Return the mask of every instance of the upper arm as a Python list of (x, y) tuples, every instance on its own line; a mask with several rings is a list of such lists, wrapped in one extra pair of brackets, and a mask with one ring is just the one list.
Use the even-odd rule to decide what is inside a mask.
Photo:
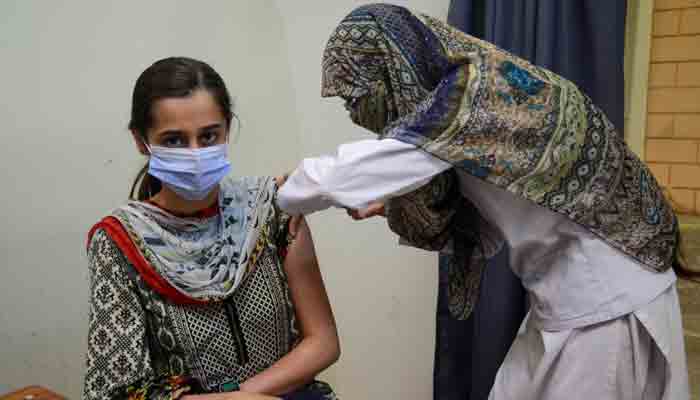
[(424, 185), (433, 177), (450, 168), (450, 164), (441, 160), (413, 145), (393, 139), (384, 139), (380, 140), (366, 140), (341, 146), (336, 157), (336, 165), (328, 173), (323, 188), (333, 197), (348, 203), (358, 203), (356, 208), (363, 208), (367, 203), (384, 200), (410, 192)]
[(292, 211), (311, 212), (333, 205), (340, 207), (356, 208), (365, 208), (370, 202), (380, 201), (409, 192), (423, 185), (434, 176), (451, 167), (449, 163), (444, 162), (414, 146), (394, 139), (364, 140), (340, 146), (336, 155), (305, 159), (291, 175), (281, 190), (278, 198), (282, 208)]
[(288, 251), (284, 261), (284, 267), (288, 280), (290, 292), (302, 333), (304, 337), (317, 335), (330, 336), (337, 341), (337, 334), (333, 315), (320, 271), (310, 231), (303, 218), (294, 240), (290, 243)]
[(328, 196), (338, 202), (351, 208), (365, 208), (370, 202), (381, 201), (410, 192), (425, 184), (434, 176), (451, 167), (451, 165), (410, 144), (393, 139), (384, 139), (380, 140), (366, 140), (341, 146), (336, 157), (335, 167), (330, 169), (322, 187)]

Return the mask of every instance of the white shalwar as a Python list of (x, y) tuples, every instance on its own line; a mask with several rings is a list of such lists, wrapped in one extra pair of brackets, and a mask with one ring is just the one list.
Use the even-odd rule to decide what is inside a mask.
[[(673, 271), (653, 272), (626, 255), (616, 250), (571, 220), (457, 170), (462, 194), (474, 204), (491, 227), (509, 246), (510, 266), (522, 282), (531, 300), (531, 308), (495, 379), (490, 398), (496, 400), (522, 400), (577, 399), (682, 400), (690, 398), (680, 310)], [(393, 139), (360, 141), (340, 146), (337, 155), (304, 160), (278, 192), (278, 205), (291, 214), (307, 214), (331, 207), (362, 208), (375, 201), (380, 201), (412, 191), (453, 166), (413, 146)]]

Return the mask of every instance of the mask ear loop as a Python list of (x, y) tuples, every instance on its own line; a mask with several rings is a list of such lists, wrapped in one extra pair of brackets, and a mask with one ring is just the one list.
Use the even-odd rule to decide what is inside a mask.
[[(232, 152), (231, 148), (231, 144), (237, 144), (240, 137), (241, 123), (240, 119), (236, 113), (232, 113), (232, 119), (229, 124), (229, 128), (226, 133), (225, 148), (225, 153), (227, 158), (229, 158)], [(231, 127), (234, 123), (233, 124), (234, 119), (236, 121), (235, 126), (236, 124), (236, 133), (232, 141), (231, 137)]]
[(142, 137), (141, 141), (142, 143), (148, 151), (148, 154), (146, 154), (150, 157), (152, 154), (152, 150), (148, 143)]
[(233, 116), (232, 121), (236, 120), (236, 133), (234, 137), (233, 141), (231, 141), (230, 127), (229, 126), (229, 131), (227, 133), (227, 139), (226, 141), (227, 145), (230, 144), (237, 144), (240, 138), (241, 124), (242, 126), (240, 119), (237, 114), (233, 113), (232, 116)]

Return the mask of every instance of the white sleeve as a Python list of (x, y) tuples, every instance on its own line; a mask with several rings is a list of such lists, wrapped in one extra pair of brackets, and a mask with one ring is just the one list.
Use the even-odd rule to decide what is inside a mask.
[(450, 168), (450, 164), (439, 159), (410, 144), (393, 139), (363, 140), (339, 146), (337, 155), (305, 159), (289, 177), (278, 193), (277, 201), (280, 208), (293, 215), (313, 213), (333, 206), (356, 209), (364, 208), (373, 201), (382, 201), (411, 191), (425, 184), (434, 176)]

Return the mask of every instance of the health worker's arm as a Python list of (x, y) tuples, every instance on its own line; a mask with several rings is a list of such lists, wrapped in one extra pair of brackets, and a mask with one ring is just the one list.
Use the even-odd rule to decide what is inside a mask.
[(304, 159), (293, 173), (289, 176), (277, 195), (278, 206), (284, 211), (292, 215), (309, 214), (332, 207), (340, 207), (350, 209), (364, 209), (372, 203), (381, 201), (410, 192), (425, 184), (434, 176), (452, 167), (450, 164), (435, 157), (412, 145), (393, 139), (364, 140), (341, 145), (336, 155), (330, 155), (313, 158)]

